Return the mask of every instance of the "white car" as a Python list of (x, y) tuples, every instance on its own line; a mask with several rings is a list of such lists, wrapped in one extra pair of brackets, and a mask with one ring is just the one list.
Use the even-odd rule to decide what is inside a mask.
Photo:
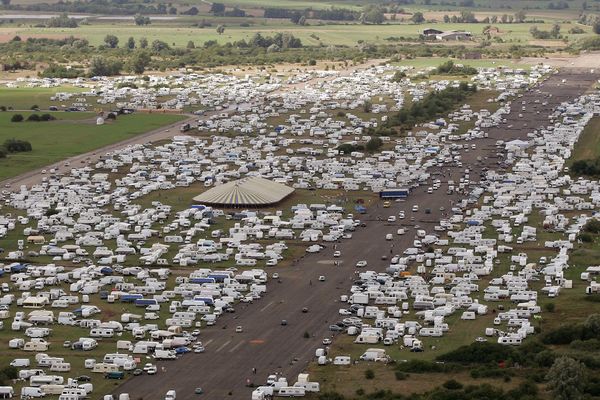
[(318, 280), (322, 282), (325, 281), (325, 276), (319, 276)]
[(330, 345), (332, 342), (332, 340), (328, 338), (324, 338), (322, 342), (323, 345)]
[(157, 373), (157, 367), (155, 366), (153, 366), (149, 368), (146, 371), (146, 373), (149, 375), (153, 375)]
[(394, 216), (389, 216), (387, 220), (389, 222), (396, 222), (396, 217)]
[(337, 250), (339, 251), (335, 251), (333, 254), (333, 257), (337, 257), (336, 258), (341, 256), (341, 251)]
[(155, 368), (155, 366), (151, 363), (146, 363), (143, 368), (144, 372), (149, 372), (147, 371), (153, 368)]
[(366, 267), (367, 265), (367, 261), (363, 260), (361, 260), (356, 263), (356, 267), (362, 268), (360, 267)]

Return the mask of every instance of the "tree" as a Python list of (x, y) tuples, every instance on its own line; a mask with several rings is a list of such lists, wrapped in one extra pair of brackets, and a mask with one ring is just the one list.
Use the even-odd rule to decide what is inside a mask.
[(416, 12), (412, 15), (411, 20), (412, 22), (418, 24), (425, 22), (425, 19), (422, 12)]
[(151, 22), (150, 18), (148, 16), (144, 16), (140, 14), (136, 14), (134, 17), (134, 21), (136, 25), (140, 26), (149, 25)]
[(450, 23), (450, 17), (448, 15), (444, 15), (443, 18), (443, 22), (446, 23)]
[(19, 114), (14, 114), (11, 118), (11, 122), (22, 122), (24, 119), (23, 115)]
[(139, 47), (143, 49), (147, 48), (148, 46), (148, 40), (144, 37), (143, 37), (139, 39)]
[(168, 9), (168, 13), (171, 15), (176, 15), (177, 13), (177, 8), (173, 7), (171, 7)]
[(212, 13), (215, 15), (222, 15), (225, 11), (225, 5), (221, 3), (218, 3), (214, 2), (216, 3), (212, 3), (210, 11)]
[(197, 7), (193, 6), (191, 8), (182, 13), (182, 14), (187, 15), (198, 15), (199, 11)]
[(599, 34), (600, 34), (600, 19), (596, 19), (592, 26), (593, 28), (594, 33)]
[(109, 76), (116, 75), (120, 74), (123, 64), (121, 61), (113, 59), (107, 59), (101, 56), (97, 56), (92, 59), (90, 65), (90, 76)]
[(104, 39), (104, 41), (108, 47), (112, 48), (116, 48), (118, 46), (119, 40), (115, 35), (108, 34)]
[(366, 144), (366, 150), (370, 152), (374, 152), (378, 150), (383, 144), (383, 140), (378, 137), (372, 137)]
[(195, 49), (195, 45), (193, 41), (189, 40), (191, 41), (188, 41), (186, 48), (189, 49)]
[(225, 30), (225, 26), (224, 25), (221, 25), (217, 26), (216, 30), (219, 35), (223, 34)]
[(379, 24), (383, 23), (385, 20), (384, 10), (381, 6), (373, 5), (369, 5), (364, 8), (360, 19), (362, 23), (366, 23)]
[(158, 53), (163, 52), (161, 51), (166, 50), (170, 49), (169, 45), (166, 42), (158, 40), (154, 40), (152, 43), (151, 48), (153, 52)]
[(151, 61), (151, 58), (147, 51), (138, 51), (134, 56), (131, 61), (131, 69), (134, 73), (138, 74), (142, 74)]
[(579, 362), (569, 357), (563, 356), (555, 360), (546, 377), (548, 381), (547, 387), (553, 392), (553, 399), (558, 400), (578, 400), (582, 398), (582, 391), (585, 381), (585, 371), (583, 365)]
[(550, 32), (551, 36), (554, 38), (559, 38), (560, 34), (560, 25), (558, 24), (554, 24)]
[(525, 21), (526, 17), (526, 13), (524, 10), (520, 10), (516, 12), (514, 16), (515, 22), (520, 23), (526, 22)]
[(129, 49), (134, 49), (135, 47), (135, 39), (133, 37), (129, 37), (127, 41), (126, 47)]

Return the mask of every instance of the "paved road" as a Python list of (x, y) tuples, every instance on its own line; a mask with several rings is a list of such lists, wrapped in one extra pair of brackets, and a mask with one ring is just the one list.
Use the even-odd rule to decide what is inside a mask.
[[(427, 194), (425, 186), (415, 189), (406, 202), (394, 202), (392, 208), (371, 207), (368, 214), (360, 216), (368, 225), (355, 231), (353, 239), (336, 245), (342, 254), (340, 267), (332, 264), (333, 243), (320, 253), (306, 255), (281, 272), (281, 283), (269, 282), (267, 295), (250, 305), (238, 305), (236, 314), (227, 314), (219, 319), (216, 326), (203, 329), (200, 337), (207, 350), (201, 354), (188, 354), (175, 362), (162, 362), (158, 365), (167, 369), (156, 376), (139, 376), (126, 381), (116, 392), (128, 392), (132, 397), (147, 400), (162, 399), (168, 389), (177, 389), (177, 399), (197, 399), (193, 388), (202, 387), (205, 392), (200, 398), (213, 400), (232, 399), (250, 399), (251, 389), (244, 386), (248, 378), (255, 384), (263, 384), (270, 373), (279, 371), (292, 383), (312, 359), (316, 348), (322, 347), (321, 340), (331, 334), (327, 329), (330, 324), (339, 320), (338, 309), (347, 305), (339, 302), (340, 295), (347, 293), (356, 275), (355, 262), (363, 259), (368, 261), (368, 269), (383, 271), (387, 266), (380, 256), (389, 255), (391, 243), (383, 239), (387, 233), (394, 233), (392, 253), (400, 253), (407, 247), (411, 247), (414, 236), (414, 227), (410, 227), (407, 235), (399, 236), (394, 234), (402, 222), (410, 222), (410, 216), (416, 216), (414, 223), (429, 231), (433, 229), (433, 222), (441, 218), (440, 206), (450, 210), (452, 202), (459, 200), (459, 195), (447, 196), (445, 184), (433, 194)], [(471, 169), (471, 179), (477, 179), (482, 167), (497, 168), (496, 140), (525, 139), (528, 131), (547, 125), (547, 116), (561, 102), (577, 97), (593, 83), (598, 76), (569, 71), (551, 77), (536, 90), (529, 91), (518, 101), (525, 101), (527, 111), (521, 111), (521, 104), (516, 101), (505, 125), (487, 130), (490, 137), (474, 141), (478, 149), (462, 153), (463, 167), (431, 171), (444, 175), (442, 182), (452, 179), (458, 181), (467, 166)], [(393, 225), (377, 221), (379, 216), (386, 220), (388, 215), (395, 215), (402, 209), (408, 218)], [(412, 204), (419, 204), (420, 213), (411, 213)], [(234, 333), (237, 325), (243, 326), (243, 333)], [(433, 210), (431, 215), (423, 214), (425, 207)], [(319, 274), (326, 277), (325, 282), (317, 282)], [(281, 319), (288, 320), (288, 326), (280, 326)], [(309, 313), (300, 312), (303, 307), (309, 307)], [(308, 339), (303, 337), (304, 331), (312, 335)], [(252, 367), (258, 368), (257, 375), (252, 374)], [(483, 162), (477, 163), (477, 156), (483, 157)], [(540, 104), (544, 101), (548, 101), (547, 107)]]

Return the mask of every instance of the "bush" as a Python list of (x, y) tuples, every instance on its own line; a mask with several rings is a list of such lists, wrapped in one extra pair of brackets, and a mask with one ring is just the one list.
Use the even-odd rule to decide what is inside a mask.
[(41, 120), (40, 116), (37, 114), (32, 114), (28, 116), (27, 121), (34, 122), (40, 122)]
[(516, 352), (513, 348), (496, 343), (485, 342), (481, 343), (477, 342), (469, 345), (462, 346), (455, 350), (437, 357), (438, 360), (449, 362), (454, 362), (466, 364), (478, 364), (497, 363), (497, 362), (509, 359), (513, 359), (518, 356)]
[(401, 371), (395, 371), (395, 376), (396, 380), (406, 380), (409, 376), (410, 375)]
[(9, 139), (5, 141), (3, 145), (4, 149), (9, 153), (24, 152), (28, 152), (32, 151), (32, 147), (30, 143), (31, 142), (21, 140), (13, 139)]
[(365, 377), (367, 380), (371, 380), (375, 378), (375, 374), (373, 370), (369, 369), (368, 368), (365, 372)]
[(544, 305), (544, 309), (548, 312), (552, 313), (554, 312), (556, 307), (555, 304), (556, 303), (549, 302)]
[(14, 114), (11, 118), (11, 122), (22, 122), (24, 119), (23, 115), (19, 114)]
[(427, 361), (421, 360), (410, 360), (410, 361), (403, 363), (398, 364), (397, 370), (403, 372), (419, 373), (440, 372), (444, 372), (449, 368), (444, 364)]
[(577, 239), (584, 243), (591, 243), (595, 240), (594, 239), (593, 235), (587, 232), (581, 232), (577, 237)]
[(450, 390), (459, 390), (463, 388), (463, 385), (459, 382), (453, 379), (452, 379), (443, 383), (443, 387)]
[(589, 233), (596, 234), (600, 233), (600, 220), (598, 220), (594, 218), (591, 218), (583, 227), (583, 231)]

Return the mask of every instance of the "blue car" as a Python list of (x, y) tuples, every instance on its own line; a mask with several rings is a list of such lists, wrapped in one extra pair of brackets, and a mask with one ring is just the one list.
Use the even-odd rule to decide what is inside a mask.
[(175, 353), (178, 354), (183, 354), (187, 353), (191, 351), (190, 348), (183, 346), (175, 348)]

